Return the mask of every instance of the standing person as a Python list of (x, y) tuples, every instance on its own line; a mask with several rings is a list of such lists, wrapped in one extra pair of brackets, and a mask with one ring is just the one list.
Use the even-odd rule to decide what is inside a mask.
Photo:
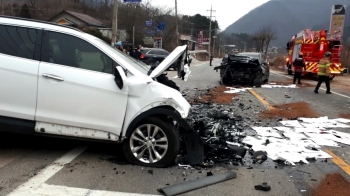
[(293, 84), (294, 84), (296, 83), (296, 79), (298, 79), (298, 84), (301, 85), (301, 77), (303, 69), (305, 70), (306, 69), (305, 62), (303, 58), (303, 54), (304, 53), (300, 52), (299, 53), (298, 59), (297, 57), (293, 62), (294, 70), (295, 73), (294, 74)]
[(122, 51), (123, 52), (122, 42), (120, 41), (119, 40), (116, 44), (116, 49)]
[(138, 46), (135, 53), (135, 58), (139, 60), (141, 56), (141, 49), (143, 48), (142, 45), (138, 45)]
[(318, 78), (319, 76), (318, 82), (314, 91), (316, 93), (318, 93), (318, 90), (323, 82), (325, 82), (326, 86), (327, 89), (326, 94), (331, 94), (330, 87), (330, 80), (329, 75), (330, 71), (329, 70), (330, 66), (330, 62), (329, 59), (331, 55), (331, 52), (327, 51), (326, 53), (325, 51), (324, 57), (319, 61), (318, 70)]
[(213, 54), (213, 52), (211, 50), (210, 57), (210, 66), (212, 66)]

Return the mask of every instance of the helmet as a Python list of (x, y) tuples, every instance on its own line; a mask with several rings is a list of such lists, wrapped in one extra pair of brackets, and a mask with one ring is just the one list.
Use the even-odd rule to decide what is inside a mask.
[(328, 51), (327, 52), (326, 51), (324, 55), (325, 57), (329, 57), (333, 54), (332, 53)]

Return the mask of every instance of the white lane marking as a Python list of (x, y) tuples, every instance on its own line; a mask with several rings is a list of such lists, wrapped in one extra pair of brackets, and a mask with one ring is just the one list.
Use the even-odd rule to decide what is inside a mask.
[(46, 181), (54, 175), (64, 167), (64, 165), (69, 163), (82, 153), (87, 147), (78, 147), (74, 149), (73, 149), (60, 158), (55, 161), (54, 163), (49, 166), (48, 166), (41, 171), (34, 177), (28, 180), (28, 181), (21, 185), (19, 187), (9, 194), (9, 196), (18, 196), (33, 195), (32, 191), (36, 190)]
[[(283, 76), (287, 78), (293, 79), (293, 77), (289, 76), (282, 75), (281, 73), (276, 72), (272, 70), (270, 70), (271, 72), (272, 73), (276, 75)], [(339, 95), (339, 96), (350, 99), (350, 96), (344, 95), (340, 93), (334, 92), (336, 91), (331, 91), (333, 95), (334, 94)], [(312, 81), (308, 81), (309, 83), (312, 82), (315, 84), (317, 82)], [(320, 89), (326, 91), (326, 89), (321, 87), (320, 88)]]
[(107, 191), (101, 190), (95, 190), (64, 186), (50, 185), (45, 183), (46, 181), (60, 171), (64, 166), (72, 161), (82, 153), (88, 147), (78, 147), (68, 152), (60, 158), (55, 161), (49, 166), (48, 166), (41, 171), (34, 177), (30, 179), (12, 192), (7, 195), (10, 196), (68, 196), (66, 195), (73, 196), (150, 196), (152, 195), (140, 194), (128, 193)]
[(118, 192), (99, 190), (94, 190), (81, 188), (62, 186), (45, 184), (45, 183), (41, 185), (39, 189), (34, 190), (29, 194), (22, 193), (23, 196), (153, 196), (151, 195), (142, 194), (130, 193)]
[(5, 152), (1, 152), (0, 150), (0, 168), (4, 167), (5, 166), (18, 158), (27, 153), (31, 151), (33, 149), (13, 149), (10, 151), (6, 150)]

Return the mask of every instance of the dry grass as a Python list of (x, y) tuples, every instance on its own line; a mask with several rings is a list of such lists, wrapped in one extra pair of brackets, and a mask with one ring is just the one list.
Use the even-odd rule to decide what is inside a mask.
[(266, 110), (262, 112), (261, 113), (262, 118), (268, 119), (273, 118), (281, 118), (294, 119), (299, 117), (314, 118), (320, 116), (315, 112), (313, 111), (307, 103), (303, 102), (297, 102), (293, 103), (276, 105), (275, 105), (273, 110)]

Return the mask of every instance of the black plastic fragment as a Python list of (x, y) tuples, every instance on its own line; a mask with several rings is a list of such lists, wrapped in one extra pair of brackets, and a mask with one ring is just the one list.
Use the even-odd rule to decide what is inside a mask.
[(256, 190), (269, 191), (271, 190), (271, 188), (268, 184), (267, 186), (267, 182), (265, 182), (260, 185), (256, 185), (254, 186)]
[(187, 192), (204, 187), (221, 182), (236, 178), (236, 173), (232, 172), (233, 171), (228, 171), (228, 172), (211, 176), (200, 178), (192, 181), (188, 181), (169, 186), (159, 189), (157, 190), (167, 196), (171, 196), (181, 194)]
[(193, 165), (197, 165), (202, 163), (204, 159), (204, 148), (202, 142), (198, 133), (194, 131), (183, 131), (182, 133), (186, 147), (187, 153), (184, 157), (184, 160), (186, 164)]

